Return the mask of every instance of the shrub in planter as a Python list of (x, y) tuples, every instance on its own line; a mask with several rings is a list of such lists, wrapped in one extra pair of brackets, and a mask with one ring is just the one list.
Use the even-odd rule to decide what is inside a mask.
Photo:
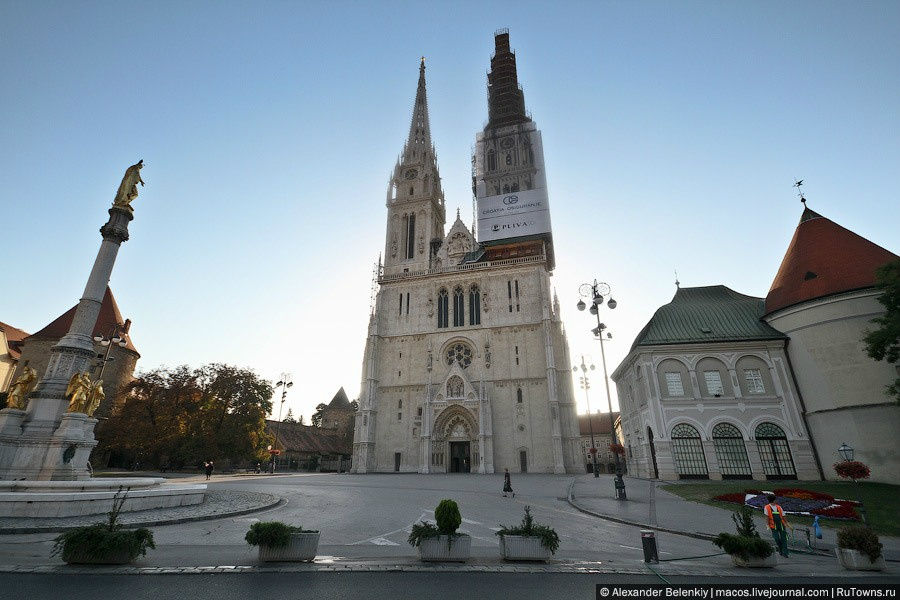
[(319, 532), (314, 530), (305, 530), (301, 527), (275, 521), (271, 522), (254, 522), (245, 536), (248, 544), (259, 547), (259, 559), (265, 561), (309, 561), (315, 559), (319, 538)]
[[(424, 560), (446, 560), (463, 561), (468, 558), (471, 540), (468, 535), (455, 533), (462, 521), (457, 503), (452, 500), (446, 499), (441, 501), (435, 511), (437, 525), (425, 522), (414, 524), (408, 538), (408, 543), (417, 548), (420, 556)], [(444, 537), (446, 541), (446, 548), (442, 547)]]
[[(501, 539), (501, 546), (504, 558), (532, 560), (543, 560), (555, 553), (559, 546), (559, 538), (555, 530), (548, 526), (534, 523), (530, 506), (524, 506), (525, 513), (520, 525), (511, 527), (503, 525), (496, 533)], [(515, 550), (509, 548), (507, 537), (533, 539), (538, 542), (543, 550), (526, 548), (523, 543), (521, 549)]]
[(844, 527), (838, 530), (837, 536), (838, 548), (841, 550), (852, 550), (858, 552), (871, 563), (875, 565), (882, 556), (882, 544), (874, 531), (866, 526), (855, 525)]
[(766, 560), (773, 555), (773, 549), (769, 543), (761, 539), (756, 529), (751, 510), (745, 506), (731, 516), (735, 524), (737, 535), (721, 532), (712, 542), (731, 556), (734, 563), (740, 566), (774, 566), (774, 561)]
[(55, 540), (51, 556), (60, 555), (64, 562), (72, 564), (128, 564), (140, 556), (146, 555), (147, 549), (155, 548), (152, 532), (146, 528), (124, 529), (118, 521), (118, 516), (126, 499), (127, 493), (123, 493), (121, 486), (113, 499), (113, 506), (107, 522), (77, 528), (63, 532)]

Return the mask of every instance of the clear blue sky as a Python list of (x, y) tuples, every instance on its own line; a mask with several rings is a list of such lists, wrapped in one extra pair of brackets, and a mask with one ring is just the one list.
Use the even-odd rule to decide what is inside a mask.
[[(558, 264), (554, 280), (563, 307), (573, 358), (583, 351), (600, 361), (588, 314), (575, 311), (578, 284), (596, 277), (611, 283), (620, 307), (603, 317), (616, 337), (608, 347), (610, 371), (624, 357), (634, 337), (656, 308), (672, 299), (676, 267), (683, 286), (724, 283), (743, 293), (765, 296), (801, 212), (791, 182), (804, 177), (811, 208), (897, 253), (900, 226), (900, 2), (200, 2), (50, 2), (1, 0), (0, 9), (0, 199), (5, 225), (0, 320), (34, 332), (78, 301), (98, 247), (100, 226), (125, 168), (142, 157), (147, 165), (129, 241), (122, 247), (111, 284), (142, 356), (139, 368), (224, 362), (252, 367), (268, 379), (292, 371), (295, 383), (286, 406), (307, 415), (343, 385), (352, 398), (358, 394), (372, 264), (383, 246), (386, 184), (409, 127), (419, 56), (426, 55), (431, 123), (450, 213), (457, 207), (471, 220), (470, 151), (487, 115), (485, 84), (495, 29), (509, 26), (527, 106), (543, 133)], [(596, 381), (592, 408), (605, 400)]]

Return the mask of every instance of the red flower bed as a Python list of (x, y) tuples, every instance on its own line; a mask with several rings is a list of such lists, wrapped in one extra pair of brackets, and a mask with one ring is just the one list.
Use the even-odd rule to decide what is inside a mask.
[(833, 465), (834, 470), (840, 477), (848, 479), (867, 479), (870, 475), (870, 470), (868, 466), (861, 462), (857, 461), (843, 461)]
[(734, 503), (743, 504), (745, 503), (746, 494), (742, 492), (738, 492), (734, 493), (730, 493), (717, 496), (712, 499), (718, 501)]
[(859, 515), (854, 508), (852, 504), (839, 501), (837, 503), (827, 507), (810, 511), (813, 514), (830, 518), (841, 519), (859, 520), (860, 519)]
[(809, 500), (820, 500), (832, 502), (834, 501), (834, 497), (828, 494), (805, 489), (795, 488), (782, 488), (774, 490), (775, 495), (781, 497), (786, 497)]

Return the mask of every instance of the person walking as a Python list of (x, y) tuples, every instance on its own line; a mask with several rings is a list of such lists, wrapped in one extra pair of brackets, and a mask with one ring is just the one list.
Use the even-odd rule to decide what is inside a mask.
[(776, 503), (776, 496), (770, 493), (767, 497), (768, 502), (764, 507), (764, 512), (767, 518), (767, 523), (775, 541), (778, 552), (785, 558), (789, 557), (787, 541), (787, 532), (786, 528), (793, 530), (792, 526), (786, 521), (784, 511), (781, 506)]
[(213, 461), (207, 461), (204, 466), (205, 470), (206, 480), (210, 480), (211, 475), (213, 471)]
[(510, 474), (507, 467), (504, 474), (504, 485), (502, 491), (503, 497), (507, 497), (508, 494), (512, 494), (512, 498), (516, 496), (512, 488)]

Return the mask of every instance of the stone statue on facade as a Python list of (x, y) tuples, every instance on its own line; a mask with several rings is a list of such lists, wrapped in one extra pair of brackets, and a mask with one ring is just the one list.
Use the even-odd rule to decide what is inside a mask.
[(66, 396), (69, 400), (68, 412), (82, 413), (92, 416), (105, 396), (102, 386), (102, 380), (92, 381), (88, 372), (74, 374), (70, 380), (66, 392)]
[(37, 381), (37, 371), (33, 368), (26, 365), (20, 375), (10, 387), (7, 400), (8, 407), (20, 410), (24, 410), (27, 402), (27, 397)]
[(141, 178), (140, 171), (143, 167), (143, 160), (141, 159), (135, 164), (129, 167), (126, 171), (120, 184), (113, 205), (122, 207), (132, 210), (131, 203), (138, 195), (137, 183), (140, 183), (142, 187), (145, 184)]

